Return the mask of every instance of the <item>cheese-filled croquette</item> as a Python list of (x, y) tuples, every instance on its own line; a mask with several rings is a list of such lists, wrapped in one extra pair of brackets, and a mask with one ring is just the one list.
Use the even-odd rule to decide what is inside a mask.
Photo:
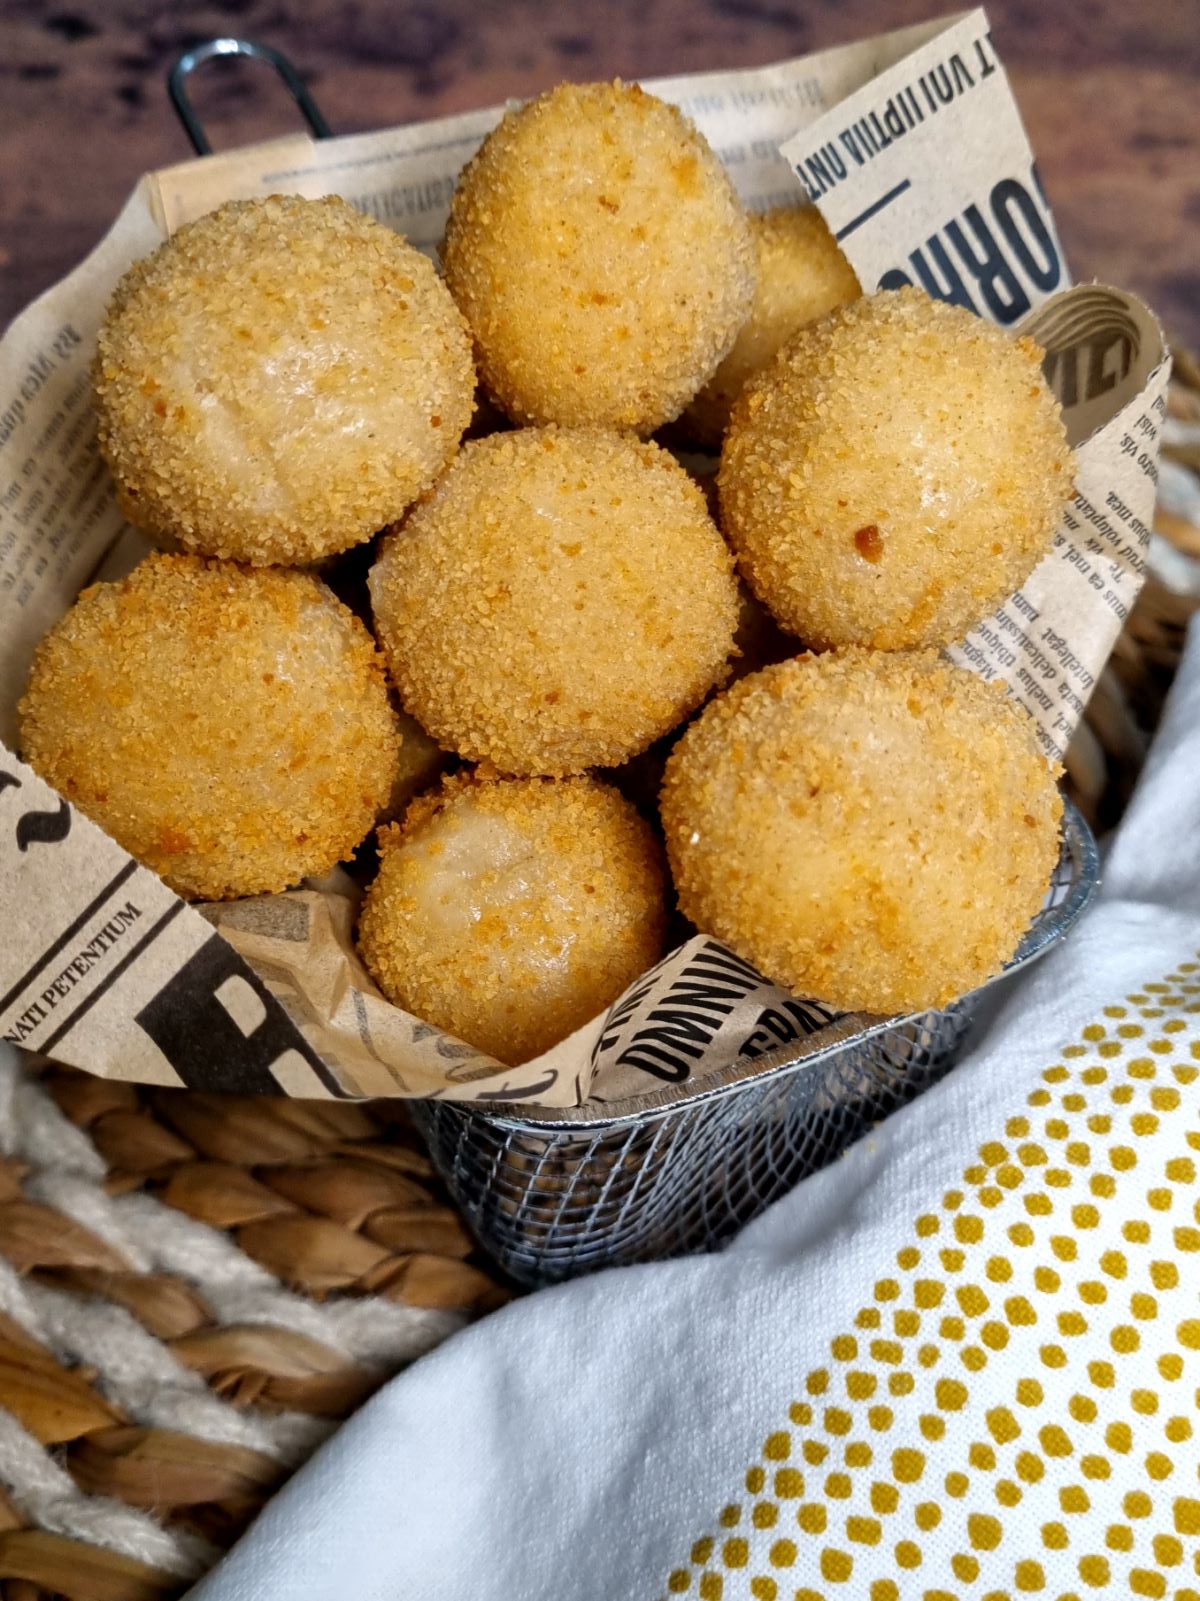
[(412, 803), (402, 824), (380, 829), (381, 868), (366, 897), (358, 934), (360, 954), (384, 994), (393, 1003), (509, 1065), (517, 1065), (545, 1051), (605, 1008), (661, 955), (665, 929), (664, 878), (658, 846), (649, 827), (613, 788), (588, 776), (565, 779), (494, 779), (462, 774)]
[(678, 110), (635, 86), (617, 82), (561, 86), (507, 114), (463, 171), (454, 194), (442, 252), (447, 282), (473, 330), (482, 379), (501, 407), (520, 423), (594, 424), (646, 434), (675, 417), (716, 370), (750, 309), (755, 279), (754, 254), (747, 218), (730, 180), (706, 141)]
[(843, 1009), (888, 1014), (940, 1007), (991, 978), (1011, 956), (1044, 898), (1057, 856), (1061, 800), (1028, 715), (1004, 691), (928, 652), (882, 654), (854, 649), (786, 661), (741, 681), (711, 704), (680, 740), (667, 765), (661, 812), (673, 876), (683, 914), (793, 993)]
[(738, 619), (738, 592), (730, 555), (708, 514), (701, 490), (664, 450), (623, 435), (552, 428), (521, 430), (468, 443), (433, 490), (386, 541), (369, 579), (376, 629), (405, 705), (441, 747), (511, 774), (556, 776), (620, 763), (642, 750), (690, 713), (724, 674)]
[(725, 437), (719, 480), (722, 525), (748, 582), (781, 624), (815, 649), (855, 644), (890, 650), (955, 642), (1021, 585), (1047, 550), (1073, 487), (1073, 464), (1058, 404), (1041, 375), (1042, 351), (1028, 338), (1016, 339), (965, 310), (905, 289), (860, 299), (804, 329), (741, 391)]
[(337, 199), (312, 200), (276, 195), (263, 201), (231, 202), (185, 227), (120, 280), (100, 332), (93, 370), (101, 448), (112, 470), (123, 512), (146, 532), (199, 552), (261, 564), (304, 565), (355, 545), (400, 516), (451, 458), (471, 417), (475, 379), (468, 331), (432, 264), (394, 232)]
[(810, 205), (775, 209), (750, 215), (750, 226), (757, 253), (757, 285), (751, 310), (731, 349), (708, 384), (688, 407), (682, 422), (696, 442), (711, 447), (718, 446), (728, 421), (731, 407), (750, 376), (762, 369), (798, 330), (862, 294), (858, 278), (818, 209)]
[(26, 759), (41, 776), (185, 898), (214, 900), (281, 891), (308, 875), (320, 875), (354, 853), (392, 793), (397, 771), (399, 737), (381, 659), (365, 627), (312, 574), (252, 568), (190, 556), (153, 555), (121, 582), (90, 586), (39, 645), (20, 713), (20, 739)]

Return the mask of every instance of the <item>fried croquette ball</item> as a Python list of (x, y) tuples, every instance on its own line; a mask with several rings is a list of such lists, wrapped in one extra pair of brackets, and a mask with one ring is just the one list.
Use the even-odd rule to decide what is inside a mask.
[(663, 449), (612, 433), (548, 428), (515, 431), (468, 443), (432, 492), (387, 540), (369, 580), (376, 628), (405, 705), (442, 747), (510, 774), (556, 776), (622, 762), (645, 748), (691, 712), (723, 676), (739, 613), (732, 560), (707, 512), (701, 491)]
[(886, 654), (849, 650), (770, 666), (715, 700), (684, 735), (667, 765), (661, 814), (672, 872), (684, 914), (791, 992), (844, 1009), (890, 1014), (942, 1006), (998, 973), (1042, 904), (1056, 858), (1061, 800), (1028, 716), (1002, 689), (927, 652)]
[(954, 642), (1020, 586), (1049, 547), (1072, 488), (1073, 466), (1059, 408), (1040, 371), (1042, 352), (1031, 339), (1015, 339), (964, 310), (907, 289), (860, 299), (803, 330), (746, 386), (733, 409), (718, 476), (722, 523), (748, 582), (779, 623), (815, 649), (856, 644), (889, 650)]
[(445, 768), (446, 755), (411, 715), (401, 709), (397, 715), (401, 744), (392, 790), (384, 810), (384, 816), (388, 821), (400, 818), (411, 800), (434, 781)]
[(745, 677), (765, 667), (797, 655), (801, 648), (795, 638), (780, 629), (768, 611), (756, 599), (744, 584), (739, 584), (739, 619), (734, 639), (735, 653), (730, 672), (731, 680)]
[(579, 85), (564, 84), (506, 115), (461, 174), (453, 198), (442, 252), (447, 283), (473, 330), (482, 379), (500, 405), (522, 423), (591, 424), (646, 434), (675, 417), (716, 370), (750, 309), (756, 272), (748, 221), (727, 174), (702, 136), (675, 107), (620, 81)]
[(355, 545), (400, 516), (450, 460), (471, 417), (475, 379), (468, 330), (431, 263), (397, 234), (335, 198), (313, 200), (276, 195), (263, 201), (232, 202), (189, 225), (124, 275), (108, 308), (93, 368), (101, 448), (112, 469), (122, 510), (137, 526), (198, 552), (260, 564), (307, 564)]
[(349, 857), (372, 827), (396, 780), (399, 738), (381, 660), (365, 627), (311, 573), (257, 569), (195, 557), (155, 554), (123, 581), (90, 586), (39, 645), (19, 715), (23, 754), (39, 774), (186, 899), (216, 900), (278, 891)]
[(393, 1003), (511, 1066), (539, 1055), (601, 1011), (661, 955), (665, 927), (664, 880), (659, 849), (647, 824), (613, 788), (587, 776), (565, 779), (489, 779), (461, 774), (412, 804), (402, 824), (380, 830), (381, 868), (366, 897), (358, 935), (360, 954), (382, 991)]
[(698, 443), (717, 447), (727, 425), (731, 407), (750, 376), (762, 369), (798, 330), (862, 294), (860, 282), (817, 207), (809, 205), (774, 209), (751, 215), (750, 226), (757, 253), (757, 286), (750, 314), (714, 376), (688, 407), (682, 420)]

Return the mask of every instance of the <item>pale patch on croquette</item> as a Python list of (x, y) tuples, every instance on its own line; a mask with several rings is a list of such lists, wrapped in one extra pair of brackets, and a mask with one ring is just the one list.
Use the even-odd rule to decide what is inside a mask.
[(718, 446), (729, 420), (730, 408), (749, 378), (768, 364), (791, 336), (818, 318), (858, 297), (862, 291), (856, 273), (837, 243), (819, 210), (812, 205), (773, 209), (750, 215), (750, 226), (757, 254), (757, 285), (750, 313), (730, 350), (707, 385), (689, 405), (680, 423), (698, 443), (710, 447)]
[(1021, 586), (1049, 546), (1072, 491), (1074, 466), (1059, 408), (1040, 371), (1043, 353), (1029, 338), (1016, 339), (966, 311), (907, 289), (860, 299), (803, 330), (741, 391), (725, 439), (719, 478), (722, 525), (747, 581), (780, 623), (814, 648), (856, 644), (888, 649), (952, 643)]
[(487, 779), (461, 774), (412, 804), (403, 823), (380, 830), (381, 870), (367, 894), (358, 934), (360, 953), (383, 993), (395, 1004), (511, 1066), (540, 1054), (604, 1009), (661, 955), (665, 929), (664, 878), (659, 850), (649, 826), (615, 790), (593, 779)]
[(28, 690), (19, 707), (21, 747), (32, 768), (186, 899), (217, 900), (282, 890), (347, 858), (368, 833), (394, 785), (400, 743), (381, 660), (364, 626), (312, 575), (299, 571), (256, 570), (190, 556), (154, 555), (121, 582), (88, 587), (37, 648)]
[(1004, 690), (929, 653), (878, 654), (853, 649), (785, 662), (744, 680), (713, 702), (683, 736), (668, 763), (662, 794), (662, 817), (673, 876), (683, 913), (792, 992), (843, 1009), (888, 1014), (941, 1006), (991, 978), (1011, 956), (1043, 900), (1057, 855), (1061, 800), (1029, 718)]
[(120, 280), (101, 328), (93, 370), (101, 448), (111, 466), (125, 515), (150, 533), (202, 552), (262, 564), (306, 564), (359, 543), (402, 514), (451, 458), (471, 417), (475, 378), (467, 327), (432, 264), (398, 235), (340, 200), (275, 196), (262, 201), (231, 202), (184, 228)]
[(750, 309), (756, 271), (748, 223), (735, 189), (706, 141), (678, 110), (634, 86), (616, 83), (560, 86), (505, 116), (461, 174), (453, 197), (443, 250), (447, 282), (473, 330), (482, 378), (499, 404), (518, 422), (602, 425), (646, 434), (675, 417), (715, 371)]
[(707, 512), (703, 495), (686, 473), (659, 447), (597, 430), (525, 429), (468, 443), (431, 493), (387, 540), (369, 579), (376, 628), (406, 707), (443, 747), (507, 773), (560, 775), (623, 762), (652, 743), (694, 709), (724, 674), (739, 613), (732, 559)]

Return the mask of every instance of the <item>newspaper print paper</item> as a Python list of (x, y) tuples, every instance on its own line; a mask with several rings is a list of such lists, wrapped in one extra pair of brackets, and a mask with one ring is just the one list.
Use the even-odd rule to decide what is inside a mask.
[[(425, 1096), (558, 1107), (622, 1100), (794, 1042), (797, 1054), (818, 1046), (832, 1013), (787, 995), (704, 935), (688, 941), (602, 1015), (535, 1061), (509, 1069), (383, 1001), (353, 954), (354, 887), (346, 881), (211, 908), (188, 907), (9, 753), (0, 749), (0, 892), (10, 928), (0, 954), (0, 1034), (103, 1076), (215, 1089), (351, 1096)], [(1097, 287), (1069, 290), (1061, 249), (1006, 78), (979, 10), (763, 69), (664, 79), (646, 86), (682, 105), (720, 153), (749, 206), (813, 202), (822, 208), (867, 288), (912, 281), (1040, 338), (1080, 459), (1080, 493), (1052, 552), (1022, 592), (951, 654), (987, 677), (1003, 677), (1038, 719), (1048, 752), (1060, 755), (1138, 587), (1151, 511), (1166, 369), (1158, 324), (1133, 297)], [(86, 374), (106, 298), (126, 267), (180, 225), (226, 199), (282, 192), (341, 195), (434, 252), (457, 172), (502, 112), (496, 108), (423, 125), (315, 143), (303, 135), (185, 164), (144, 178), (103, 243), (73, 274), (24, 312), (0, 345), (0, 731), (9, 744), (33, 646), (92, 576), (122, 570), (143, 547), (120, 520), (97, 449)]]

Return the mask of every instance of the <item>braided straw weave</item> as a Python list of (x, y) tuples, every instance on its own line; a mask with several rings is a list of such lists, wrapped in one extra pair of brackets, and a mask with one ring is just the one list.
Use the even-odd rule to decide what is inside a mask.
[[(293, 1468), (388, 1376), (508, 1295), (472, 1257), (471, 1243), (441, 1192), (401, 1106), (237, 1098), (115, 1084), (44, 1064), (0, 1058), (0, 1601), (155, 1601), (178, 1594), (217, 1559)], [(1091, 704), (1067, 763), (1072, 793), (1102, 827), (1116, 820), (1131, 790), (1179, 658), (1188, 618), (1200, 603), (1200, 526), (1160, 510), (1155, 529), (1186, 559), (1182, 586), (1152, 572)], [(1200, 367), (1177, 353), (1166, 457), (1200, 470)]]
[(502, 1303), (507, 1293), (469, 1259), (472, 1245), (443, 1199), (401, 1108), (226, 1097), (137, 1088), (10, 1060), (0, 1062), (0, 1491), (0, 1596), (15, 1601), (62, 1595), (77, 1601), (151, 1601), (177, 1594), (216, 1560), (293, 1468), (386, 1378), (480, 1312)]

